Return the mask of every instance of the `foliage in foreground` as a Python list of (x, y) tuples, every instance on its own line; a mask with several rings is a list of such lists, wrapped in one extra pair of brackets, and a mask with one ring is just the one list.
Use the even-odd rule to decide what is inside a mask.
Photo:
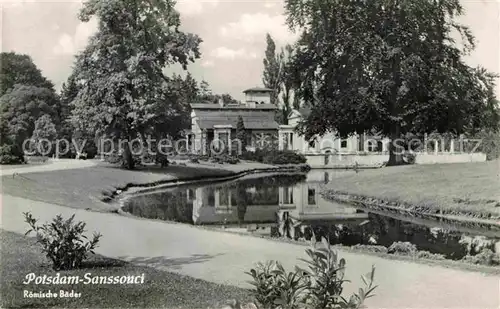
[(23, 213), (25, 221), (31, 228), (26, 232), (26, 236), (34, 231), (36, 234), (37, 242), (42, 246), (42, 250), (48, 259), (52, 262), (52, 266), (54, 270), (66, 270), (78, 268), (87, 257), (89, 253), (94, 253), (94, 249), (96, 248), (101, 236), (99, 233), (94, 233), (90, 241), (84, 234), (86, 225), (83, 221), (77, 222), (74, 221), (75, 214), (68, 219), (64, 220), (62, 216), (58, 215), (53, 219), (51, 223), (45, 223), (42, 225), (37, 225), (37, 221), (30, 212)]
[(297, 266), (293, 272), (287, 272), (278, 261), (269, 261), (265, 263), (259, 263), (256, 268), (247, 273), (252, 276), (253, 294), (259, 308), (272, 309), (312, 308), (316, 309), (325, 308), (361, 308), (366, 299), (372, 297), (376, 286), (373, 285), (374, 277), (374, 266), (370, 273), (361, 277), (366, 288), (360, 288), (358, 293), (353, 294), (348, 300), (342, 296), (344, 279), (345, 265), (345, 259), (340, 259), (327, 240), (322, 238), (322, 247), (319, 247), (313, 236), (311, 248), (306, 250), (309, 259), (301, 260), (307, 264), (308, 269), (303, 269)]

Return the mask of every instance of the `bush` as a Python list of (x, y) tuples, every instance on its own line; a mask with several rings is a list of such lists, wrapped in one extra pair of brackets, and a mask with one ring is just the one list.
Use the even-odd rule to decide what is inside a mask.
[(267, 164), (283, 165), (284, 164), (303, 164), (307, 162), (307, 160), (304, 155), (292, 151), (272, 150), (266, 150), (258, 149), (254, 152), (243, 152), (240, 157), (245, 160), (254, 161)]
[(466, 256), (461, 260), (467, 263), (478, 265), (492, 266), (493, 265), (500, 265), (500, 259), (499, 255), (494, 252), (490, 249), (484, 248), (486, 249), (481, 250), (481, 252), (475, 255), (468, 255)]
[(444, 260), (447, 258), (442, 254), (436, 254), (426, 251), (419, 251), (416, 256), (417, 258), (435, 260)]
[(416, 160), (416, 154), (414, 153), (407, 153), (403, 154), (403, 160), (408, 164), (415, 164)]
[(36, 232), (37, 242), (43, 247), (42, 251), (45, 253), (47, 258), (52, 262), (52, 266), (54, 270), (67, 270), (80, 267), (82, 263), (87, 257), (89, 253), (94, 253), (94, 249), (96, 248), (101, 236), (99, 233), (94, 233), (92, 240), (84, 242), (87, 237), (83, 235), (86, 224), (83, 222), (74, 222), (75, 214), (68, 219), (64, 220), (61, 215), (56, 216), (51, 223), (46, 223), (41, 226), (37, 225), (37, 220), (32, 217), (31, 213), (23, 213), (25, 217), (25, 221), (32, 228), (26, 232), (26, 236), (32, 232)]
[(200, 163), (199, 159), (196, 157), (191, 157), (189, 160), (190, 163), (197, 163), (195, 164)]
[(269, 164), (281, 165), (288, 164), (303, 164), (307, 162), (307, 160), (304, 155), (296, 153), (292, 151), (281, 151), (275, 150), (268, 153), (268, 154), (263, 157), (263, 159), (262, 163)]
[(359, 244), (352, 246), (353, 249), (357, 249), (359, 250), (377, 253), (387, 253), (388, 251), (388, 250), (385, 246), (379, 245), (364, 245)]
[(413, 255), (414, 255), (418, 252), (416, 245), (413, 244), (409, 242), (394, 242), (388, 249), (388, 253), (391, 254)]
[(15, 150), (17, 148), (11, 145), (3, 145), (1, 146), (0, 147), (0, 164), (20, 164), (24, 162), (23, 156)]
[(476, 151), (484, 152), (487, 156), (487, 160), (492, 160), (496, 159), (500, 157), (500, 132), (484, 131), (478, 134), (477, 138), (481, 140), (481, 143)]
[(224, 164), (228, 163), (229, 164), (236, 164), (240, 162), (240, 161), (238, 158), (225, 154), (221, 155), (218, 155), (211, 157), (210, 161), (214, 163)]
[(265, 264), (260, 263), (256, 268), (247, 273), (252, 276), (253, 294), (260, 308), (312, 308), (316, 309), (323, 308), (359, 308), (367, 298), (372, 297), (372, 292), (377, 287), (373, 286), (374, 269), (366, 276), (361, 277), (367, 287), (361, 289), (348, 300), (342, 296), (342, 286), (344, 282), (345, 260), (339, 259), (337, 254), (326, 239), (322, 239), (323, 248), (318, 248), (314, 235), (312, 241), (312, 248), (306, 250), (308, 260), (303, 260), (308, 266), (307, 270), (296, 267), (294, 272), (286, 272), (279, 262), (272, 261)]

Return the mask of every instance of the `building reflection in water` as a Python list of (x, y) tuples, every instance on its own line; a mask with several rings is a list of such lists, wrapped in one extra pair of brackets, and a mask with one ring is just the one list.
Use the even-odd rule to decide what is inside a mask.
[(322, 198), (320, 194), (323, 185), (329, 182), (330, 178), (345, 172), (338, 172), (312, 171), (305, 176), (287, 179), (282, 176), (274, 178), (270, 177), (242, 180), (230, 185), (210, 187), (202, 187), (194, 189), (188, 189), (188, 198), (193, 204), (193, 223), (201, 225), (222, 225), (227, 228), (237, 228), (249, 230), (259, 230), (264, 233), (278, 233), (296, 239), (296, 231), (305, 228), (302, 224), (308, 222), (322, 222), (352, 224), (360, 224), (367, 219), (368, 215), (357, 210), (355, 208), (330, 202)]

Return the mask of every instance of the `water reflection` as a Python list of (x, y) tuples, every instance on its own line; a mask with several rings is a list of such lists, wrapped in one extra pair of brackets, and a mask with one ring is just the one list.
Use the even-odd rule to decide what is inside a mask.
[(233, 182), (215, 184), (180, 187), (165, 191), (135, 197), (127, 201), (124, 210), (138, 216), (154, 219), (167, 220), (199, 225), (213, 225), (236, 230), (287, 238), (310, 240), (314, 232), (317, 237), (327, 236), (333, 244), (341, 244), (350, 246), (358, 244), (374, 244), (388, 246), (397, 241), (407, 241), (416, 245), (419, 249), (441, 254), (452, 259), (459, 259), (469, 253), (475, 254), (485, 247), (495, 251), (495, 244), (500, 238), (496, 235), (489, 238), (474, 235), (470, 236), (459, 228), (439, 226), (435, 221), (418, 224), (394, 218), (384, 214), (368, 213), (350, 206), (330, 202), (322, 198), (320, 194), (322, 187), (334, 178), (349, 172), (345, 171), (317, 171), (304, 174), (297, 174), (247, 177)]

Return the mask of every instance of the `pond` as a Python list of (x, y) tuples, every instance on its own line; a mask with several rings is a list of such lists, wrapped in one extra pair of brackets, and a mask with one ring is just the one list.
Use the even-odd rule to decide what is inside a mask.
[(336, 203), (323, 199), (320, 193), (323, 186), (333, 179), (351, 171), (332, 171), (314, 170), (306, 174), (252, 175), (234, 181), (206, 184), (186, 185), (155, 192), (136, 194), (125, 200), (123, 210), (137, 216), (153, 219), (181, 222), (196, 225), (209, 225), (226, 229), (276, 237), (285, 237), (297, 240), (309, 240), (313, 234), (320, 236), (327, 236), (332, 244), (352, 245), (381, 245), (387, 247), (396, 241), (410, 242), (416, 245), (418, 249), (440, 254), (449, 259), (460, 259), (469, 253), (473, 255), (485, 246), (495, 251), (495, 243), (500, 242), (500, 236), (497, 232), (427, 220), (380, 212), (374, 212)]

